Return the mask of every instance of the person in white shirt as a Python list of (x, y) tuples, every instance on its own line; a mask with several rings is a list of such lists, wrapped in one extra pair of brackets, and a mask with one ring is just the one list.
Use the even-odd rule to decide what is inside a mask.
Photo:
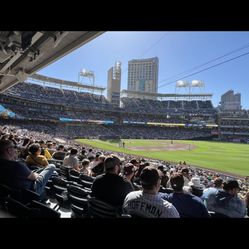
[(129, 193), (126, 197), (123, 204), (123, 209), (124, 213), (127, 213), (134, 217), (151, 218), (180, 218), (179, 214), (175, 207), (167, 201), (162, 199), (158, 193), (160, 186), (161, 181), (160, 177), (160, 173), (157, 169), (152, 166), (148, 166), (143, 169), (140, 176), (140, 180), (142, 185), (143, 190), (135, 191)]
[(80, 167), (81, 168), (79, 164), (79, 160), (77, 156), (78, 150), (74, 148), (72, 150), (71, 148), (70, 154), (64, 158), (63, 162), (63, 166), (69, 166), (73, 168), (74, 170), (79, 171), (80, 171)]

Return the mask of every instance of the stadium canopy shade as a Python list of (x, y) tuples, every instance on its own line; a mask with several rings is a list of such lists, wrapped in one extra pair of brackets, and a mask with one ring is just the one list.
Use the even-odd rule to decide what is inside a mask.
[(92, 40), (103, 33), (98, 31), (21, 31), (0, 31), (0, 40), (1, 44), (0, 49), (0, 92), (2, 92), (19, 82), (25, 81), (31, 75), (76, 49)]

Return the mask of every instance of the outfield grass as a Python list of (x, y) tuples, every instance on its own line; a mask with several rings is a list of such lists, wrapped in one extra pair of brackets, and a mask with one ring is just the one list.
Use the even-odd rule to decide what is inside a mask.
[[(126, 148), (119, 148), (117, 141), (105, 141), (95, 140), (81, 139), (77, 139), (76, 141), (89, 146), (100, 148), (104, 150), (109, 150), (118, 152), (122, 152), (139, 156), (144, 157), (157, 159), (174, 162), (185, 161), (189, 164), (221, 171), (237, 174), (243, 176), (249, 176), (249, 144), (222, 143), (218, 142), (194, 141), (174, 140), (174, 143), (185, 143), (194, 145), (197, 147), (191, 151), (161, 151), (163, 150), (153, 151), (146, 150), (140, 151), (130, 150)], [(124, 138), (125, 145), (128, 147), (142, 146), (144, 147), (159, 146), (167, 140), (151, 140), (133, 139), (125, 140)]]

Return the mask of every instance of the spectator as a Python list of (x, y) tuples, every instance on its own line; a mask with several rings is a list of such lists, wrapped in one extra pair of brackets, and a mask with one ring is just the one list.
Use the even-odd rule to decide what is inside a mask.
[(39, 144), (37, 143), (35, 143), (30, 145), (28, 151), (29, 151), (29, 155), (27, 156), (26, 161), (27, 165), (32, 166), (45, 167), (49, 164), (45, 156), (41, 155), (41, 148)]
[(72, 148), (69, 155), (64, 158), (63, 162), (63, 166), (68, 166), (72, 168), (77, 171), (81, 171), (80, 170), (79, 160), (77, 156), (78, 150), (74, 148)]
[(132, 188), (129, 183), (126, 182), (119, 174), (121, 170), (121, 159), (114, 155), (112, 155), (105, 158), (104, 164), (105, 174), (104, 174), (97, 176), (93, 183), (92, 188), (92, 193), (91, 195), (116, 207), (121, 209), (122, 205), (127, 194), (132, 191)]
[(53, 158), (52, 157), (50, 153), (46, 147), (46, 145), (44, 141), (42, 140), (39, 141), (39, 142), (41, 149), (41, 155), (44, 155), (48, 161), (49, 160)]
[(208, 210), (211, 211), (221, 214), (225, 215), (231, 218), (241, 218), (245, 217), (246, 213), (246, 206), (244, 202), (240, 199), (237, 197), (238, 193), (241, 189), (239, 185), (237, 180), (229, 179), (227, 181), (223, 183), (223, 190), (220, 190), (216, 193), (211, 194), (205, 203)]
[(184, 181), (184, 177), (179, 173), (173, 173), (170, 179), (170, 183), (172, 187), (174, 192), (170, 194), (162, 194), (161, 197), (166, 200), (173, 204), (175, 206), (179, 213), (181, 218), (206, 218), (210, 217), (208, 212), (205, 206), (200, 198), (191, 194), (186, 193), (183, 191)]
[[(105, 156), (101, 154), (101, 155), (98, 156), (98, 160), (96, 165), (92, 168), (91, 169), (92, 173), (92, 177), (93, 175), (94, 177), (100, 175), (104, 173), (104, 164)], [(91, 165), (90, 166), (91, 168)]]
[[(138, 164), (134, 163), (136, 164), (133, 163), (135, 166), (138, 165), (138, 169), (136, 170), (135, 177), (134, 181), (138, 184), (140, 183), (140, 175), (142, 171), (145, 167), (150, 166), (150, 163), (149, 162), (145, 162), (141, 164), (140, 163)], [(133, 161), (132, 159), (131, 162)]]
[(211, 187), (204, 189), (202, 197), (201, 197), (203, 201), (206, 201), (209, 197), (210, 195), (214, 193), (216, 194), (219, 191), (217, 190), (222, 190), (223, 179), (221, 177), (217, 177), (214, 181), (214, 187)]
[(81, 173), (88, 176), (91, 176), (91, 171), (89, 167), (90, 161), (87, 159), (83, 159), (82, 164), (82, 168), (80, 170)]
[(188, 186), (188, 184), (191, 178), (189, 174), (189, 169), (185, 167), (183, 168), (182, 168), (181, 172), (184, 178), (184, 186)]
[(94, 162), (93, 160), (90, 164), (90, 167), (91, 169), (95, 167), (95, 166), (99, 164), (99, 156), (103, 155), (102, 154), (101, 152), (97, 152), (95, 155)]
[(199, 177), (193, 177), (189, 183), (188, 182), (188, 186), (184, 186), (184, 191), (188, 192), (196, 196), (201, 197), (203, 195), (203, 191), (205, 187), (201, 182)]
[(29, 154), (28, 150), (30, 145), (34, 143), (35, 141), (31, 139), (27, 138), (25, 138), (23, 143), (20, 147), (20, 152), (21, 150), (20, 154), (20, 158), (22, 158), (26, 160), (26, 159)]
[(50, 164), (38, 174), (30, 170), (26, 165), (16, 161), (17, 158), (16, 147), (11, 140), (0, 140), (0, 182), (9, 186), (16, 189), (20, 189), (20, 188), (33, 190), (43, 197), (44, 197), (45, 193), (44, 192), (45, 186), (47, 182), (55, 170), (55, 166), (52, 164)]
[(150, 167), (145, 167), (141, 173), (140, 178), (143, 190), (135, 191), (132, 192), (127, 195), (124, 202), (123, 207), (124, 212), (132, 215), (147, 218), (179, 218), (179, 214), (175, 207), (170, 203), (168, 201), (164, 200), (159, 196), (158, 191), (160, 187), (161, 182), (160, 177), (160, 172), (152, 166), (148, 166)]
[(86, 152), (85, 148), (81, 150), (81, 154), (78, 156), (79, 160), (79, 161), (83, 161), (86, 157)]
[(51, 156), (55, 151), (55, 149), (53, 147), (53, 142), (51, 141), (47, 141), (46, 143), (47, 149), (50, 154), (51, 158), (48, 160), (52, 159), (52, 156)]
[(92, 149), (89, 149), (88, 151), (87, 158), (89, 159), (91, 157), (95, 158), (95, 157), (94, 153)]
[(159, 170), (161, 171), (163, 175), (161, 179), (161, 186), (165, 188), (167, 188), (167, 184), (169, 180), (169, 177), (167, 175), (167, 171), (165, 167), (163, 166), (165, 165), (159, 165), (158, 167), (158, 171)]
[(134, 165), (130, 163), (128, 163), (124, 166), (123, 171), (123, 176), (124, 180), (126, 180), (129, 184), (130, 182), (131, 188), (132, 186), (133, 191), (135, 190), (139, 190), (137, 188), (137, 186), (135, 186), (133, 180), (134, 180), (135, 172), (136, 170)]
[(57, 148), (57, 151), (52, 154), (52, 158), (58, 160), (64, 160), (66, 154), (64, 150), (64, 145), (60, 144)]
[(140, 163), (136, 158), (132, 158), (130, 161), (131, 165), (132, 164), (138, 169), (140, 165)]

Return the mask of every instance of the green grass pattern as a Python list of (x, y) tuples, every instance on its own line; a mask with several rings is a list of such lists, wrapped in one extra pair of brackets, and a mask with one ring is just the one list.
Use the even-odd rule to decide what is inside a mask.
[[(140, 151), (130, 150), (126, 148), (119, 148), (118, 141), (107, 141), (83, 139), (77, 139), (76, 141), (86, 145), (107, 150), (126, 153), (144, 157), (168, 161), (177, 163), (180, 161), (186, 161), (188, 164), (221, 171), (237, 174), (243, 176), (249, 176), (249, 145), (247, 144), (224, 143), (218, 142), (194, 141), (174, 140), (174, 143), (183, 143), (195, 145), (196, 149), (189, 151), (190, 150), (182, 151), (165, 151), (161, 150), (157, 151)], [(131, 139), (122, 139), (125, 143), (126, 147), (142, 146), (146, 147), (155, 146), (160, 146), (168, 140), (153, 140)]]

